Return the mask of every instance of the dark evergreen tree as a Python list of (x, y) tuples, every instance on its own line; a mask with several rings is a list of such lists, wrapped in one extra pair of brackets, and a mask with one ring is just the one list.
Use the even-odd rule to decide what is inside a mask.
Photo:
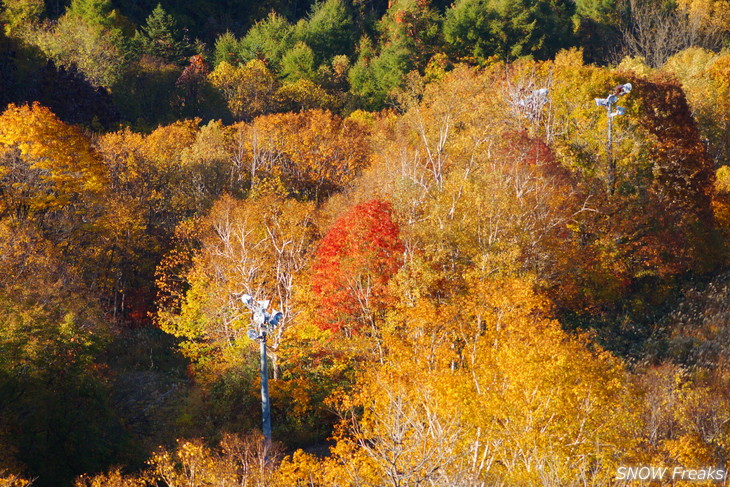
[(386, 15), (378, 25), (380, 36), (380, 48), (378, 54), (371, 43), (366, 37), (361, 40), (358, 59), (351, 71), (349, 78), (353, 94), (363, 106), (372, 109), (381, 109), (390, 95), (402, 85), (406, 74), (414, 70), (422, 71), (432, 56), (441, 49), (441, 19), (437, 12), (432, 8), (427, 0), (397, 0), (389, 9)]
[(388, 0), (352, 0), (352, 4), (354, 19), (357, 26), (357, 30), (371, 36), (376, 34), (375, 24), (386, 12), (389, 4)]
[(228, 31), (226, 33), (219, 36), (216, 40), (214, 45), (213, 62), (214, 66), (216, 66), (222, 62), (227, 62), (232, 65), (238, 65), (241, 61), (239, 50), (239, 41), (234, 34)]
[(387, 63), (403, 67), (405, 72), (415, 69), (422, 70), (433, 55), (441, 50), (441, 17), (431, 5), (429, 0), (396, 0), (380, 22), (378, 27), (380, 33), (381, 57), (391, 58)]
[(505, 59), (513, 59), (525, 56), (529, 56), (541, 60), (550, 58), (561, 49), (574, 45), (574, 39), (572, 33), (572, 18), (575, 12), (575, 4), (569, 0), (491, 0), (490, 5), (497, 15), (497, 19), (492, 24), (491, 33), (498, 41), (496, 54)]
[(186, 64), (190, 57), (194, 54), (192, 46), (184, 30), (180, 28), (174, 18), (168, 14), (159, 3), (147, 18), (145, 26), (135, 33), (133, 41), (134, 46), (138, 53), (152, 55), (181, 66)]
[(358, 59), (350, 71), (348, 76), (351, 88), (351, 92), (355, 95), (357, 105), (367, 109), (377, 109), (385, 105), (387, 97), (387, 90), (382, 87), (375, 73), (375, 65), (377, 53), (373, 44), (369, 37), (363, 37), (360, 42), (358, 50)]
[(46, 66), (41, 72), (34, 99), (38, 100), (41, 104), (50, 108), (60, 118), (67, 123), (84, 125), (97, 130), (112, 128), (113, 124), (119, 120), (119, 115), (109, 92), (104, 87), (94, 87), (72, 66), (68, 68), (57, 68), (52, 62), (48, 62)]
[(487, 58), (497, 51), (497, 40), (493, 36), (491, 31), (492, 25), (497, 19), (496, 12), (489, 8), (489, 0), (462, 0), (456, 2), (446, 13), (443, 30), (446, 43), (451, 54), (457, 59), (470, 58), (477, 62)]
[(576, 40), (583, 49), (586, 62), (604, 63), (614, 55), (621, 38), (620, 26), (625, 22), (629, 13), (629, 2), (622, 2), (615, 0), (576, 0)]

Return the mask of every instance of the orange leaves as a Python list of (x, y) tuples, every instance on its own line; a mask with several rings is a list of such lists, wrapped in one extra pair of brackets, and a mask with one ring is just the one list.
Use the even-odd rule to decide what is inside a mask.
[[(394, 333), (384, 341), (388, 352), (382, 362), (363, 369), (356, 387), (338, 404), (344, 410), (338, 442), (331, 458), (320, 463), (323, 476), (336, 474), (354, 484), (365, 481), (372, 485), (398, 485), (402, 483), (432, 483), (436, 485), (478, 485), (498, 479), (506, 485), (537, 485), (547, 477), (552, 485), (564, 485), (568, 480), (584, 474), (597, 484), (610, 480), (617, 459), (635, 445), (630, 433), (637, 420), (630, 398), (622, 364), (608, 353), (591, 350), (585, 337), (573, 337), (563, 331), (558, 323), (542, 317), (543, 300), (533, 293), (530, 279), (507, 278), (473, 282), (468, 293), (473, 302), (455, 307), (443, 306), (434, 313), (423, 300), (408, 308), (397, 324), (386, 325)], [(395, 336), (413, 347), (413, 354), (392, 353)], [(441, 328), (445, 339), (431, 341), (437, 347), (428, 350), (429, 335)], [(311, 472), (310, 459), (300, 457), (301, 473)], [(293, 466), (285, 463), (288, 472)]]
[(728, 242), (728, 237), (730, 237), (730, 166), (722, 166), (716, 173), (716, 190), (713, 199), (713, 210), (716, 222), (720, 230), (725, 237), (725, 242)]
[(145, 138), (143, 149), (148, 158), (159, 166), (165, 167), (179, 161), (182, 151), (193, 143), (198, 131), (199, 120), (186, 120), (176, 122), (168, 126), (160, 127)]
[(64, 124), (48, 109), (36, 103), (32, 106), (16, 106), (11, 104), (0, 117), (0, 152), (2, 156), (2, 170), (0, 174), (7, 189), (2, 211), (26, 214), (42, 213), (51, 210), (58, 210), (73, 204), (95, 199), (105, 188), (106, 180), (103, 168), (97, 156), (92, 150), (88, 139), (83, 136), (78, 128)]
[(116, 198), (110, 197), (108, 173), (99, 155), (92, 149), (90, 141), (77, 127), (66, 125), (45, 107), (35, 104), (31, 106), (10, 106), (0, 117), (0, 183), (2, 190), (0, 201), (0, 216), (10, 218), (27, 229), (31, 228), (46, 240), (63, 260), (69, 271), (75, 266), (73, 274), (93, 276), (94, 285), (88, 287), (98, 290), (106, 285), (113, 246), (127, 235), (141, 231), (134, 215), (124, 211), (122, 206), (113, 205)]
[(256, 145), (253, 149), (255, 158), (258, 153), (261, 164), (256, 165), (263, 174), (281, 178), (287, 188), (293, 195), (310, 199), (317, 199), (329, 194), (336, 189), (346, 186), (359, 174), (369, 161), (367, 133), (363, 125), (352, 119), (342, 119), (326, 111), (313, 110), (308, 112), (271, 115), (257, 118), (252, 125), (256, 140)]
[(708, 232), (713, 227), (711, 204), (711, 199), (715, 177), (713, 163), (702, 142), (698, 128), (690, 110), (683, 92), (676, 82), (659, 77), (649, 82), (639, 78), (634, 79), (636, 90), (641, 93), (641, 99), (644, 109), (639, 117), (643, 128), (656, 139), (649, 158), (653, 164), (653, 180), (649, 189), (651, 197), (660, 212), (657, 218), (668, 222), (664, 228), (660, 227), (660, 231), (670, 234), (680, 232), (675, 238), (685, 238), (687, 250), (684, 265), (701, 267), (710, 264), (712, 256)]

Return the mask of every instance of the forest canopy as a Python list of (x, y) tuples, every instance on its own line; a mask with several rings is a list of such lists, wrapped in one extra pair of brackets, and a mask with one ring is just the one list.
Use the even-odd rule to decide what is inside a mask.
[[(726, 0), (524, 0), (401, 0), (243, 1), (154, 3), (119, 0), (2, 0), (0, 16), (0, 486), (180, 486), (624, 485), (618, 468), (643, 465), (670, 469), (730, 469), (729, 303), (730, 287), (730, 3)], [(262, 436), (260, 340), (265, 330), (273, 441)], [(262, 301), (282, 313), (275, 328), (263, 330), (246, 303)]]

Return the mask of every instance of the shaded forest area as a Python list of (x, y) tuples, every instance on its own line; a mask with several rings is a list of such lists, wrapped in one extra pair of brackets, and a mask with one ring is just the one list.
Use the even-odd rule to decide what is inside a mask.
[(457, 63), (485, 66), (498, 60), (509, 62), (526, 56), (539, 61), (553, 58), (561, 49), (582, 48), (586, 62), (602, 65), (619, 63), (625, 56), (642, 57), (648, 65), (657, 69), (674, 53), (693, 46), (716, 51), (727, 45), (728, 6), (722, 1), (682, 0), (676, 3), (644, 0), (534, 0), (513, 2), (490, 0), (448, 2), (360, 0), (330, 0), (317, 3), (280, 1), (176, 2), (165, 4), (103, 0), (75, 0), (68, 5), (38, 0), (4, 0), (0, 63), (3, 68), (0, 104), (40, 101), (67, 123), (80, 124), (92, 130), (112, 130), (122, 124), (145, 132), (183, 118), (201, 118), (204, 122), (221, 119), (227, 124), (270, 113), (322, 109), (345, 115), (357, 109), (377, 110), (398, 105), (395, 95), (413, 70), (428, 77)]
[[(727, 469), (730, 452), (730, 268), (730, 3), (726, 0), (462, 0), (186, 2), (2, 0), (0, 42), (0, 486), (148, 486), (619, 485), (617, 467), (631, 465)], [(284, 317), (268, 338), (274, 444), (262, 440), (258, 344), (247, 337), (252, 315), (240, 299), (242, 292), (270, 302)], [(608, 109), (595, 101), (620, 94)]]

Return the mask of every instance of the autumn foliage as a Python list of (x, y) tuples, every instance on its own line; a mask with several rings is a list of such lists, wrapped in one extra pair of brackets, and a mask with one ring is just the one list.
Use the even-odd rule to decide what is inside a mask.
[(390, 299), (387, 287), (388, 282), (402, 265), (404, 246), (399, 237), (399, 229), (393, 218), (391, 205), (387, 202), (373, 200), (355, 206), (335, 222), (319, 244), (312, 266), (312, 291), (318, 303), (319, 323), (320, 327), (336, 331), (361, 332), (372, 326), (376, 316), (383, 314)]
[[(0, 484), (93, 487), (234, 486), (614, 486), (620, 465), (730, 466), (730, 334), (728, 324), (730, 237), (729, 101), (727, 1), (625, 2), (619, 14), (613, 1), (411, 1), (231, 2), (225, 15), (211, 2), (198, 3), (198, 15), (185, 14), (186, 0), (149, 13), (125, 0), (73, 0), (68, 8), (39, 0), (4, 0), (0, 13), (0, 237)], [(261, 343), (265, 331), (274, 442), (261, 438)], [(245, 294), (283, 313), (273, 329), (254, 319)], [(604, 35), (635, 54), (613, 66), (596, 40)], [(625, 82), (633, 85), (614, 114), (595, 104)], [(104, 103), (105, 118), (89, 108), (91, 92)], [(45, 89), (64, 72), (74, 81)], [(192, 39), (205, 23), (206, 39)]]

